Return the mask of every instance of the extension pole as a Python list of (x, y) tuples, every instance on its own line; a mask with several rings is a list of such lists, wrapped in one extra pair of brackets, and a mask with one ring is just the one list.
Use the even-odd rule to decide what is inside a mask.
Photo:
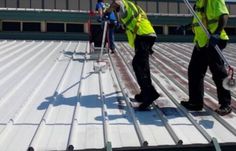
[(98, 61), (101, 61), (102, 60), (102, 56), (103, 54), (105, 41), (107, 30), (107, 26), (108, 22), (106, 21), (105, 20), (103, 33), (102, 42), (100, 55), (98, 59)]

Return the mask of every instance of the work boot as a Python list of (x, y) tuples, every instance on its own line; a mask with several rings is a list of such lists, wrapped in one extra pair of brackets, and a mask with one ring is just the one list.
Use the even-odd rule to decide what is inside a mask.
[(150, 103), (143, 103), (140, 105), (138, 105), (140, 106), (134, 109), (137, 111), (150, 111), (151, 110), (150, 106), (152, 102)]
[(232, 109), (229, 105), (221, 105), (220, 108), (215, 110), (215, 112), (222, 116), (227, 115), (227, 114), (231, 113)]
[(141, 102), (143, 102), (138, 108), (139, 111), (145, 111), (150, 110), (149, 107), (152, 103), (154, 101), (158, 98), (159, 98), (160, 94), (159, 96), (159, 92), (158, 94), (154, 88), (151, 90), (152, 91), (147, 94), (149, 95), (144, 95), (146, 96), (142, 98), (143, 101)]
[[(150, 91), (149, 97), (151, 97), (148, 99), (153, 100), (155, 100), (160, 96), (159, 93), (158, 94), (154, 88), (153, 87)], [(140, 93), (135, 95), (134, 97), (134, 101), (136, 102), (140, 102), (141, 103), (145, 101), (143, 101), (144, 99), (144, 93), (141, 91)]]
[(182, 105), (187, 109), (191, 111), (201, 111), (203, 107), (203, 104), (198, 104), (190, 102), (192, 101), (185, 102), (187, 101), (181, 101), (181, 105)]

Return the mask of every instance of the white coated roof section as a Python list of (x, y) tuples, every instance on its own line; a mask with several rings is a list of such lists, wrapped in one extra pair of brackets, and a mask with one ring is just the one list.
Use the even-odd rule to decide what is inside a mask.
[[(0, 143), (0, 151), (24, 151), (28, 149), (41, 150), (63, 150), (70, 149), (81, 150), (90, 149), (117, 148), (150, 146), (200, 144), (208, 144), (216, 139), (220, 143), (236, 143), (236, 117), (235, 110), (236, 92), (232, 92), (233, 98), (232, 102), (233, 112), (229, 115), (220, 117), (213, 110), (218, 107), (216, 96), (215, 87), (208, 72), (205, 78), (205, 106), (203, 111), (197, 112), (187, 112), (178, 102), (188, 99), (187, 91), (187, 69), (193, 45), (189, 43), (157, 43), (153, 46), (155, 53), (150, 58), (153, 84), (162, 96), (155, 102), (151, 111), (145, 112), (134, 111), (129, 102), (134, 95), (140, 91), (133, 75), (131, 64), (134, 51), (125, 43), (117, 43), (117, 54), (105, 55), (102, 63), (108, 64), (108, 68), (103, 72), (95, 72), (94, 68), (96, 64), (95, 53), (90, 54), (90, 44), (85, 41), (34, 41), (0, 40)], [(229, 44), (224, 53), (229, 62), (236, 68), (235, 50), (236, 44)]]

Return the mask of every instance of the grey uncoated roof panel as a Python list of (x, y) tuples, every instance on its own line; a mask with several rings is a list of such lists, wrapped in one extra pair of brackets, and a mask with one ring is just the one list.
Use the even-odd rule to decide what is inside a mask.
[[(66, 150), (67, 148), (76, 150), (115, 149), (124, 150), (146, 148), (145, 146), (156, 147), (166, 146), (166, 150), (180, 146), (199, 144), (199, 148), (216, 140), (221, 144), (226, 143), (232, 143), (232, 147), (236, 145), (236, 138), (235, 134), (236, 124), (235, 104), (236, 92), (232, 92), (232, 102), (233, 112), (229, 115), (221, 117), (213, 112), (218, 105), (215, 89), (210, 73), (206, 73), (205, 84), (205, 107), (203, 111), (195, 112), (189, 112), (179, 105), (179, 101), (188, 99), (187, 90), (187, 69), (193, 46), (189, 43), (155, 43), (154, 48), (155, 53), (150, 58), (150, 62), (153, 84), (161, 95), (153, 104), (150, 112), (134, 111), (129, 101), (139, 90), (131, 65), (134, 52), (126, 43), (116, 42), (117, 53), (104, 55), (104, 61), (108, 66), (105, 72), (96, 72), (94, 67), (98, 53), (89, 51), (94, 48), (87, 41), (40, 41), (0, 40), (0, 142), (0, 150), (6, 151), (31, 149), (40, 150)], [(236, 67), (235, 52), (235, 44), (229, 44), (225, 50), (224, 54), (232, 66)]]

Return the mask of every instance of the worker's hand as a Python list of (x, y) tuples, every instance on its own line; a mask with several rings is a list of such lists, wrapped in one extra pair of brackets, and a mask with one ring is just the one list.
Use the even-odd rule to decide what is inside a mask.
[(217, 45), (220, 40), (220, 34), (213, 34), (210, 36), (209, 43), (210, 45), (214, 47), (216, 46), (216, 43)]

